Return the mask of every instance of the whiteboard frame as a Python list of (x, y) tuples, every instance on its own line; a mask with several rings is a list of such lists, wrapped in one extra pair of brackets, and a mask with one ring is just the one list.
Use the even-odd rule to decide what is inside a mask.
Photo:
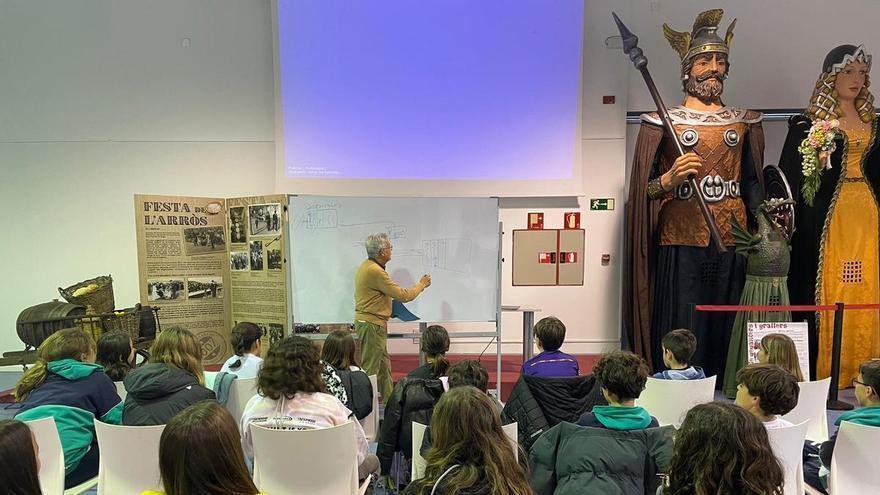
[[(502, 257), (503, 253), (503, 222), (498, 221), (498, 241), (496, 257), (497, 261), (495, 320), (458, 320), (438, 321), (434, 323), (470, 323), (495, 322), (497, 327), (501, 320)], [(361, 199), (373, 198), (369, 196), (355, 196), (312, 194), (300, 194), (286, 193), (288, 197), (288, 213), (284, 220), (286, 223), (288, 240), (286, 247), (288, 254), (288, 260), (292, 260), (289, 256), (293, 246), (293, 232), (290, 222), (293, 205), (293, 198), (307, 196), (314, 197), (363, 198)], [(484, 196), (472, 198), (464, 198), (452, 196), (431, 197), (413, 196), (401, 197), (391, 196), (375, 197), (376, 199), (491, 199), (495, 201), (496, 208), (500, 213), (500, 196)], [(288, 286), (288, 305), (292, 329), (297, 324), (293, 309), (293, 302), (294, 292), (289, 280), (295, 277), (291, 261), (289, 267), (289, 276), (286, 282)], [(320, 322), (324, 324), (339, 324), (354, 323), (353, 322)], [(500, 329), (498, 335), (498, 341), (500, 346)]]

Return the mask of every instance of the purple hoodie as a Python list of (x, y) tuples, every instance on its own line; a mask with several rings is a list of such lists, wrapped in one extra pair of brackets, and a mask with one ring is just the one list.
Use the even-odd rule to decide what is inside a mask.
[(545, 351), (533, 357), (524, 363), (521, 370), (522, 374), (527, 375), (545, 377), (573, 377), (579, 375), (579, 367), (576, 358), (559, 350), (553, 351)]

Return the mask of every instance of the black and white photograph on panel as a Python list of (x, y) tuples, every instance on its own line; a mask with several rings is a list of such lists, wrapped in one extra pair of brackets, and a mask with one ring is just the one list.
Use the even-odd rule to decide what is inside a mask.
[(250, 205), (248, 211), (249, 224), (251, 236), (276, 235), (280, 232), (280, 224), (282, 212), (279, 202), (270, 204)]
[(245, 207), (233, 207), (229, 209), (229, 217), (230, 239), (230, 243), (245, 243), (247, 238), (247, 224), (245, 216)]
[(222, 277), (218, 276), (210, 276), (208, 277), (191, 277), (187, 278), (187, 299), (223, 298), (223, 290)]
[(148, 279), (147, 284), (147, 297), (148, 301), (165, 301), (182, 300), (185, 298), (184, 287), (184, 279)]
[(282, 254), (280, 249), (269, 249), (266, 251), (267, 265), (267, 270), (281, 270), (283, 262)]
[(263, 250), (263, 241), (250, 241), (250, 269), (253, 271), (261, 271), (264, 269)]
[(204, 227), (185, 228), (183, 231), (184, 235), (184, 251), (187, 256), (212, 253), (225, 252), (226, 248), (224, 226), (210, 226)]
[(230, 252), (230, 269), (234, 271), (244, 271), (249, 269), (249, 265), (248, 261), (249, 257), (248, 252), (244, 251), (239, 252)]
[(279, 341), (283, 338), (283, 324), (269, 323), (268, 326), (268, 336), (270, 348), (274, 344)]

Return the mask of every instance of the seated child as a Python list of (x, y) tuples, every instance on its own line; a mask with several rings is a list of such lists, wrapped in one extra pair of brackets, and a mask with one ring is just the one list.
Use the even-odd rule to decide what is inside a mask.
[(126, 333), (118, 331), (105, 333), (97, 340), (96, 363), (104, 367), (104, 372), (115, 382), (120, 382), (127, 374), (132, 369), (135, 362), (135, 350), (130, 336)]
[(39, 445), (27, 424), (17, 420), (3, 419), (0, 423), (0, 464), (3, 468), (0, 472), (0, 485), (8, 495), (37, 495), (42, 493), (39, 481), (40, 462), (38, 457)]
[(160, 331), (150, 349), (150, 355), (148, 363), (129, 372), (123, 381), (127, 394), (122, 415), (122, 423), (127, 426), (143, 426), (165, 424), (176, 414), (191, 405), (203, 400), (216, 398), (215, 393), (204, 386), (204, 371), (202, 361), (202, 348), (192, 332), (181, 327), (171, 327)]
[[(844, 413), (834, 422), (839, 427), (842, 422), (847, 421), (866, 426), (880, 427), (880, 360), (874, 359), (861, 364), (858, 377), (852, 381), (855, 391), (855, 395), (861, 407)], [(835, 431), (829, 440), (822, 443), (818, 449), (818, 461), (814, 457), (805, 461), (804, 466), (804, 478), (809, 485), (823, 492), (828, 469), (830, 468), (837, 437), (838, 431)], [(810, 450), (810, 444), (804, 451)], [(812, 449), (815, 456), (816, 448)]]
[(658, 421), (643, 408), (635, 405), (635, 400), (639, 397), (645, 386), (649, 372), (647, 364), (642, 358), (628, 351), (615, 351), (603, 356), (594, 367), (593, 371), (601, 386), (601, 391), (609, 405), (598, 405), (593, 407), (591, 412), (584, 413), (578, 421), (578, 425), (617, 430), (635, 430), (658, 426)]
[(547, 317), (538, 321), (535, 327), (535, 338), (538, 348), (543, 351), (524, 363), (521, 370), (522, 374), (527, 375), (546, 377), (570, 377), (579, 375), (579, 368), (577, 360), (572, 356), (559, 350), (565, 339), (565, 326), (560, 320), (554, 317)]
[[(253, 458), (253, 442), (249, 427), (250, 423), (270, 428), (294, 430), (305, 430), (327, 428), (340, 425), (353, 419), (353, 413), (336, 397), (324, 392), (325, 387), (321, 377), (322, 366), (318, 349), (312, 342), (303, 337), (294, 335), (284, 338), (269, 349), (258, 377), (258, 393), (247, 402), (241, 420), (242, 443), (248, 460)], [(371, 454), (362, 426), (354, 420), (356, 436), (359, 479), (364, 479), (379, 468), (379, 462), (375, 455)]]
[(425, 476), (413, 482), (403, 491), (404, 495), (452, 494), (463, 495), (491, 494), (504, 495), (523, 495), (532, 493), (524, 468), (516, 460), (515, 453), (503, 430), (500, 419), (490, 398), (480, 390), (469, 386), (454, 387), (439, 400), (434, 414), (435, 442), (426, 459)]
[(347, 408), (354, 412), (358, 419), (365, 419), (373, 410), (372, 404), (373, 388), (369, 378), (360, 368), (356, 345), (351, 332), (344, 330), (335, 330), (328, 335), (321, 349), (321, 359), (325, 369), (322, 373), (326, 385), (332, 381), (332, 377), (327, 369), (328, 365), (341, 382), (345, 396), (344, 400), (334, 393), (345, 404)]
[(479, 361), (473, 360), (463, 360), (451, 366), (449, 370), (449, 389), (461, 386), (473, 386), (484, 392), (488, 393), (488, 373), (485, 367)]
[(450, 339), (447, 331), (442, 325), (432, 325), (427, 327), (420, 339), (420, 351), (425, 354), (427, 363), (411, 371), (407, 376), (411, 378), (430, 379), (438, 379), (443, 376), (446, 376), (450, 363), (445, 356), (449, 349), (450, 345)]
[(790, 422), (780, 417), (790, 411), (797, 405), (799, 393), (799, 385), (792, 374), (777, 365), (767, 364), (751, 364), (738, 371), (736, 375), (737, 389), (735, 403), (757, 417), (768, 429), (792, 426)]
[(235, 420), (225, 408), (214, 400), (204, 400), (188, 407), (173, 417), (162, 432), (159, 448), (159, 468), (164, 491), (145, 491), (140, 495), (184, 495), (188, 494), (215, 495), (237, 494), (246, 495), (259, 495), (259, 491), (254, 484), (246, 466), (238, 429)]
[(30, 421), (51, 417), (55, 419), (64, 455), (65, 487), (69, 488), (84, 482), (98, 474), (99, 453), (94, 424), (95, 419), (110, 424), (120, 424), (123, 405), (117, 393), (114, 383), (103, 371), (102, 366), (94, 364), (96, 354), (95, 343), (91, 335), (78, 328), (61, 329), (48, 337), (37, 349), (37, 362), (23, 374), (15, 388), (14, 394), (21, 407), (15, 418), (21, 421)]
[(672, 457), (666, 472), (668, 476), (664, 487), (656, 492), (657, 495), (684, 494), (715, 494), (762, 495), (781, 494), (784, 477), (783, 468), (771, 449), (767, 431), (754, 416), (729, 402), (712, 402), (696, 405), (687, 412), (680, 429), (676, 432)]
[(232, 373), (241, 379), (249, 379), (256, 378), (263, 361), (261, 357), (262, 349), (261, 337), (263, 332), (259, 326), (251, 322), (239, 322), (232, 329), (230, 340), (234, 353), (222, 366), (220, 372)]
[[(495, 398), (488, 394), (488, 373), (486, 369), (479, 361), (473, 360), (464, 360), (452, 365), (449, 369), (449, 389), (465, 386), (469, 386), (474, 387), (488, 395), (495, 405), (496, 409), (499, 415), (504, 406)], [(427, 452), (430, 448), (432, 443), (432, 428), (429, 424), (426, 429), (420, 451), (423, 457), (427, 458)]]
[(654, 374), (652, 378), (663, 379), (681, 380), (702, 379), (706, 377), (701, 367), (690, 366), (689, 362), (695, 351), (697, 343), (694, 335), (690, 330), (681, 328), (671, 331), (662, 338), (663, 362), (668, 369)]
[(759, 363), (775, 364), (790, 372), (796, 379), (799, 383), (805, 381), (800, 365), (796, 347), (792, 339), (788, 336), (784, 334), (775, 333), (765, 335), (761, 340), (757, 355), (757, 359)]

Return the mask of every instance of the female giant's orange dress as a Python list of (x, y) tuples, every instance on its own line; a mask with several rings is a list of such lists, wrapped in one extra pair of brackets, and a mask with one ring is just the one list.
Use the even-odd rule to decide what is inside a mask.
[[(869, 129), (864, 131), (846, 131), (846, 150), (839, 181), (831, 205), (831, 210), (826, 218), (827, 225), (821, 243), (819, 261), (819, 274), (816, 289), (817, 303), (822, 305), (840, 302), (847, 304), (866, 304), (877, 303), (880, 296), (880, 218), (877, 199), (864, 176), (865, 154), (875, 137)], [(851, 310), (844, 313), (839, 387), (849, 387), (852, 379), (858, 376), (860, 363), (880, 355), (880, 310)], [(822, 312), (818, 319), (819, 349), (817, 363), (817, 378), (830, 377), (834, 312)]]

